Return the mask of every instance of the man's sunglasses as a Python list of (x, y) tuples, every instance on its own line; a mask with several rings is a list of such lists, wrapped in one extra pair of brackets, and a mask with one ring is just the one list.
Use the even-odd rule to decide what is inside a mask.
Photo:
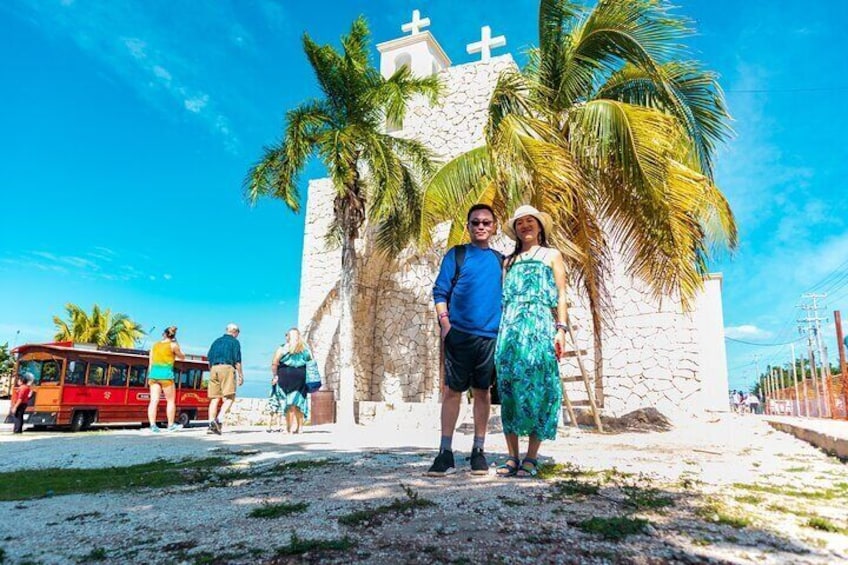
[(492, 223), (495, 223), (491, 220), (485, 220), (473, 219), (475, 220), (470, 220), (470, 224), (476, 227), (476, 226), (483, 225), (484, 227), (488, 227), (494, 224)]

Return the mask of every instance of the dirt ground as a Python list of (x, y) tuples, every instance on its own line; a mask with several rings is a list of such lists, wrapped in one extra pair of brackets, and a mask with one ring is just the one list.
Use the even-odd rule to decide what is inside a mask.
[[(560, 438), (543, 446), (544, 478), (522, 479), (470, 475), (466, 459), (472, 440), (465, 425), (453, 440), (460, 472), (443, 479), (425, 477), (439, 436), (434, 426), (382, 422), (343, 431), (333, 426), (309, 428), (300, 435), (270, 434), (259, 428), (228, 429), (223, 436), (209, 436), (202, 426), (159, 437), (137, 429), (102, 430), (85, 433), (43, 432), (0, 436), (0, 472), (28, 469), (104, 468), (148, 462), (222, 456), (228, 461), (177, 486), (57, 496), (47, 492), (38, 498), (0, 502), (0, 554), (9, 563), (311, 563), (835, 563), (848, 561), (848, 474), (845, 464), (788, 435), (771, 429), (760, 418), (725, 415), (677, 423), (668, 431), (630, 432), (599, 435), (588, 429), (563, 428)], [(486, 448), (491, 466), (502, 463), (506, 455), (502, 435), (491, 433)], [(266, 509), (271, 517), (251, 516)]]

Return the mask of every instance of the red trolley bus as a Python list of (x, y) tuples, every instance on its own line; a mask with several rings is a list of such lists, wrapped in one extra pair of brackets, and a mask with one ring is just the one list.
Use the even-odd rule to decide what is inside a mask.
[[(25, 416), (27, 424), (37, 426), (70, 426), (73, 431), (85, 430), (94, 423), (146, 423), (150, 396), (147, 384), (148, 352), (144, 350), (106, 347), (68, 342), (43, 344), (27, 344), (12, 350), (16, 357), (15, 375), (30, 372), (35, 378), (32, 397)], [(208, 363), (204, 356), (187, 355), (185, 360), (175, 362), (176, 404), (179, 423), (184, 425), (195, 419), (208, 419)], [(157, 419), (165, 420), (165, 398), (161, 399)]]

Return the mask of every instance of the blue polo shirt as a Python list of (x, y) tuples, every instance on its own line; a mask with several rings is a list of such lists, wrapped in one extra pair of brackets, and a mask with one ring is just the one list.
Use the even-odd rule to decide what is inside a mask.
[(448, 251), (443, 259), (433, 290), (434, 303), (447, 303), (449, 298), (449, 319), (452, 326), (461, 331), (482, 337), (491, 338), (497, 337), (501, 315), (502, 275), (501, 256), (496, 250), (484, 249), (470, 244), (466, 246), (465, 256), (455, 286), (451, 290), (451, 283), (456, 270), (455, 247)]
[(241, 363), (241, 350), (239, 341), (234, 337), (228, 334), (224, 335), (216, 339), (212, 344), (207, 355), (209, 366), (221, 364), (236, 366), (236, 363)]

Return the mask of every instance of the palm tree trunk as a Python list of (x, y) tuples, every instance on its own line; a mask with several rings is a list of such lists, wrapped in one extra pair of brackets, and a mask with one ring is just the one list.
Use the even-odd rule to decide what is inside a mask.
[[(353, 362), (354, 341), (353, 322), (353, 300), (356, 264), (355, 238), (347, 225), (345, 225), (342, 246), (342, 255), (341, 274), (339, 290), (339, 299), (341, 310), (339, 332), (339, 402), (337, 418), (337, 423), (350, 426), (355, 423), (354, 405), (355, 395), (355, 372)], [(347, 217), (345, 223), (349, 223)]]

